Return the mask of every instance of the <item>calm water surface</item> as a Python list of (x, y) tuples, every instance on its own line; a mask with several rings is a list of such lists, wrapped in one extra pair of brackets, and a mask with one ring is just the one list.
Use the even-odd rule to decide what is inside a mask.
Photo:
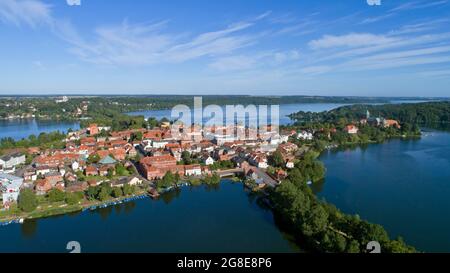
[(49, 133), (54, 131), (67, 132), (70, 128), (74, 130), (79, 130), (80, 126), (78, 122), (69, 122), (47, 121), (37, 121), (33, 119), (20, 119), (16, 120), (0, 120), (0, 139), (10, 137), (16, 140), (21, 140), (19, 139), (26, 138), (33, 134), (37, 136), (41, 133), (45, 132)]
[(331, 151), (320, 157), (327, 167), (327, 174), (324, 184), (318, 186), (319, 196), (324, 198), (346, 212), (359, 215), (363, 218), (383, 225), (391, 235), (397, 236), (401, 235), (406, 241), (422, 251), (431, 252), (450, 252), (450, 133), (434, 131), (425, 133), (421, 140), (393, 140), (382, 144), (370, 145), (364, 148), (351, 149), (335, 152)]
[(261, 208), (253, 197), (244, 192), (242, 184), (226, 180), (217, 188), (198, 187), (194, 188), (184, 188), (178, 193), (170, 193), (157, 201), (146, 199), (98, 210), (81, 213), (26, 222), (22, 225), (12, 225), (0, 228), (0, 252), (65, 252), (67, 241), (79, 241), (83, 252), (245, 252), (263, 253), (268, 252), (295, 252), (299, 251), (274, 224), (272, 213)]

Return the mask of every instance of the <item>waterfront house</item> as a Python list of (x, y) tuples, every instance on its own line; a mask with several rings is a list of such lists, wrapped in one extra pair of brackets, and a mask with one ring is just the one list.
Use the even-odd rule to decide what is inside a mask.
[(251, 169), (252, 170), (249, 170), (246, 176), (247, 176), (247, 179), (250, 179), (254, 181), (258, 186), (262, 187), (261, 185), (265, 184), (264, 183), (264, 178), (259, 175), (255, 170)]
[(188, 176), (200, 176), (202, 174), (202, 170), (200, 165), (196, 164), (192, 165), (185, 165), (185, 175)]
[(153, 179), (162, 178), (168, 170), (174, 173), (180, 173), (181, 170), (181, 175), (184, 175), (184, 169), (181, 165), (181, 169), (177, 166), (177, 162), (176, 158), (170, 155), (164, 155), (160, 156), (154, 156), (142, 158), (140, 161), (140, 169), (144, 177), (148, 179)]
[(389, 119), (387, 119), (383, 121), (383, 125), (385, 128), (394, 127), (398, 129), (402, 128), (401, 127), (398, 121)]
[(130, 177), (132, 178), (128, 178), (128, 184), (131, 186), (135, 186), (140, 185), (144, 182), (142, 180), (137, 177)]

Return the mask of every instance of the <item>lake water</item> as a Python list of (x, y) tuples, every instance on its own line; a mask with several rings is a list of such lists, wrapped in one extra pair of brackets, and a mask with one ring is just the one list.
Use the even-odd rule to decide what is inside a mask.
[(74, 130), (79, 130), (80, 126), (78, 122), (69, 122), (47, 121), (38, 121), (34, 119), (18, 119), (16, 120), (0, 120), (0, 139), (10, 137), (16, 140), (21, 140), (19, 139), (26, 138), (33, 134), (37, 136), (43, 132), (51, 132), (56, 131), (67, 132), (70, 128)]
[(271, 212), (263, 209), (257, 204), (256, 199), (244, 191), (242, 184), (224, 180), (218, 188), (209, 188), (205, 186), (191, 188), (187, 187), (178, 192), (169, 193), (157, 201), (146, 199), (94, 211), (30, 221), (26, 221), (23, 225), (12, 225), (0, 228), (0, 252), (67, 252), (66, 246), (69, 241), (77, 241), (81, 244), (82, 252), (180, 252), (184, 253), (201, 252), (248, 252), (265, 253), (269, 252), (288, 253), (300, 251), (276, 226)]
[(327, 175), (323, 185), (315, 185), (319, 196), (334, 204), (345, 212), (359, 215), (363, 218), (375, 223), (383, 225), (392, 236), (402, 236), (408, 243), (425, 252), (450, 252), (450, 134), (445, 132), (432, 131), (426, 133), (421, 140), (393, 140), (382, 144), (370, 145), (364, 148), (349, 149), (342, 151), (329, 151), (321, 157), (327, 168)]

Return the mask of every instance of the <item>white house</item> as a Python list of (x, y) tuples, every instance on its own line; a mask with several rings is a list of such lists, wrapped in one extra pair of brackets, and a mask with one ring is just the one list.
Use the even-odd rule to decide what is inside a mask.
[(167, 141), (153, 141), (152, 143), (152, 147), (157, 149), (161, 149), (165, 148), (166, 145), (170, 143)]
[(3, 172), (10, 173), (15, 171), (15, 167), (22, 164), (25, 164), (26, 160), (26, 158), (24, 154), (23, 154), (18, 153), (14, 154), (7, 155), (0, 157), (0, 172)]
[(0, 192), (2, 193), (3, 205), (4, 206), (9, 206), (10, 203), (15, 202), (17, 201), (20, 191), (21, 188), (23, 184), (23, 180), (22, 178), (13, 176), (8, 174), (0, 173)]
[(263, 169), (267, 169), (268, 167), (268, 162), (267, 158), (264, 154), (260, 154), (255, 156), (254, 156), (250, 159), (250, 163), (259, 168)]
[(101, 131), (107, 131), (105, 132), (111, 131), (111, 127), (105, 126), (99, 126), (98, 129), (101, 133)]
[(136, 177), (134, 177), (130, 179), (128, 183), (130, 186), (134, 186), (142, 184), (143, 182), (142, 180)]
[(299, 133), (297, 137), (298, 139), (309, 140), (313, 140), (313, 134), (311, 132), (303, 131)]
[(202, 170), (200, 165), (189, 165), (185, 166), (185, 175), (188, 176), (198, 176), (202, 175)]
[(76, 161), (74, 161), (71, 166), (72, 170), (76, 172), (77, 171), (79, 170), (80, 166), (80, 164)]
[(286, 168), (291, 169), (293, 169), (295, 166), (294, 162), (292, 160), (288, 160), (286, 164)]
[(39, 166), (36, 170), (36, 175), (38, 176), (42, 176), (47, 174), (51, 172), (50, 168), (47, 166)]
[(209, 166), (214, 164), (215, 161), (214, 160), (211, 156), (206, 156), (202, 158), (204, 159), (203, 160), (205, 164), (205, 165)]

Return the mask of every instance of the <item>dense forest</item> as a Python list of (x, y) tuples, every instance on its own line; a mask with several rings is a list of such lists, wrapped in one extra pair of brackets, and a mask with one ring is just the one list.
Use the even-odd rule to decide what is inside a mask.
[(356, 121), (365, 117), (368, 110), (371, 117), (379, 117), (398, 120), (402, 123), (417, 124), (444, 123), (450, 123), (450, 101), (442, 101), (440, 102), (413, 103), (397, 104), (369, 105), (361, 104), (341, 107), (327, 112), (316, 113), (308, 112), (300, 112), (290, 115), (290, 117), (298, 122), (326, 122), (335, 123), (342, 119), (346, 119), (350, 121)]

